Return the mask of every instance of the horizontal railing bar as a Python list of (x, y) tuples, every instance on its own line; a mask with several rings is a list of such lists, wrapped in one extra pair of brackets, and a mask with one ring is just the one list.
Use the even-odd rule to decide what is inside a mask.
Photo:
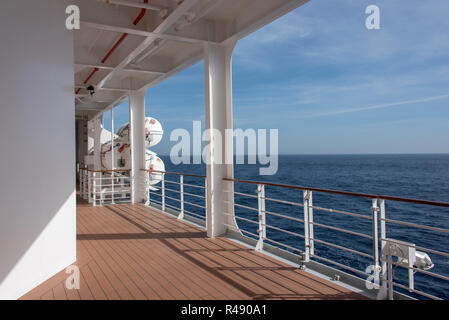
[(273, 212), (265, 210), (266, 211), (262, 211), (265, 212), (267, 214), (280, 217), (285, 218), (290, 220), (295, 221), (302, 223), (304, 223), (304, 220), (303, 220), (299, 218), (290, 217), (288, 216)]
[(113, 197), (101, 199), (97, 198), (96, 201), (102, 201), (117, 200), (126, 199), (130, 199), (130, 196), (126, 196), (128, 197), (117, 197), (111, 198)]
[(104, 173), (121, 172), (131, 172), (131, 170), (129, 169), (123, 170), (119, 169), (111, 170), (99, 170), (83, 169), (79, 169), (81, 170), (90, 172), (99, 173)]
[(179, 193), (181, 192), (178, 190), (176, 190), (165, 187), (165, 191), (169, 191)]
[[(444, 252), (431, 249), (425, 248), (426, 247), (415, 246), (415, 249), (427, 252), (432, 253), (443, 256), (449, 257), (449, 253)], [(398, 241), (393, 240), (395, 239), (390, 239), (380, 238), (381, 241), (386, 241), (395, 243), (400, 244), (402, 244)]]
[(447, 229), (440, 228), (423, 225), (412, 223), (406, 222), (390, 219), (384, 218), (379, 219), (381, 220), (390, 223), (404, 225), (421, 229), (425, 229), (435, 231), (446, 233), (449, 233), (449, 230)]
[(167, 183), (175, 184), (179, 185), (180, 183), (175, 181), (169, 180), (165, 180), (164, 178), (164, 182)]
[(395, 196), (379, 195), (352, 192), (335, 190), (327, 189), (323, 189), (311, 187), (298, 186), (294, 185), (279, 184), (267, 182), (253, 181), (244, 180), (227, 178), (223, 178), (224, 181), (228, 181), (241, 183), (256, 184), (254, 185), (260, 184), (270, 186), (286, 188), (300, 190), (304, 190), (335, 194), (351, 196), (364, 198), (375, 199), (380, 199), (419, 204), (430, 205), (444, 207), (449, 207), (449, 203), (445, 202), (432, 201), (416, 199), (399, 197)]
[[(409, 265), (404, 265), (397, 262), (391, 262), (392, 264), (405, 269), (408, 269), (421, 273), (437, 278), (444, 280), (449, 282), (449, 277), (435, 273), (424, 270), (418, 268), (412, 267), (407, 266)], [(388, 260), (383, 259), (382, 261), (386, 262)]]
[[(172, 175), (187, 176), (201, 178), (206, 178), (206, 176), (199, 175), (193, 174), (189, 174), (174, 172), (162, 171), (156, 170), (151, 171), (153, 172), (165, 174)], [(150, 170), (142, 169), (140, 170), (148, 172)]]
[(373, 237), (362, 233), (355, 232), (344, 229), (339, 228), (337, 227), (329, 226), (322, 224), (314, 222), (308, 222), (311, 224), (321, 227), (325, 228), (342, 232), (355, 235), (366, 238), (371, 239)]
[(165, 206), (170, 208), (176, 211), (180, 211), (180, 208), (178, 208), (169, 204), (165, 203)]
[(305, 237), (303, 235), (293, 232), (283, 229), (269, 225), (265, 224), (261, 224), (266, 227), (272, 229), (285, 233), (300, 237), (300, 238), (304, 239)]
[[(235, 206), (251, 210), (258, 212), (258, 209), (251, 207), (235, 203), (234, 204)], [(228, 201), (223, 201), (226, 202), (230, 202)]]
[(258, 225), (259, 225), (259, 222), (257, 221), (255, 221), (245, 218), (234, 215), (233, 215), (226, 213), (225, 213), (226, 215), (234, 217), (237, 219), (245, 221), (251, 223)]
[[(234, 194), (244, 196), (255, 198), (259, 198), (255, 195), (254, 195), (238, 192), (234, 192)], [(229, 192), (228, 190), (227, 192)]]
[(410, 291), (421, 295), (434, 300), (442, 300), (441, 298), (434, 296), (430, 294), (428, 294), (416, 289), (411, 289), (408, 287), (398, 283), (394, 282), (393, 281), (393, 285), (397, 287), (399, 287), (408, 291)]
[(189, 196), (191, 196), (202, 199), (205, 199), (205, 197), (200, 195), (197, 195), (190, 193), (184, 191), (183, 194)]
[(186, 201), (184, 201), (184, 204), (187, 204), (195, 206), (200, 208), (205, 209), (205, 206), (203, 206), (196, 204)]
[(317, 255), (313, 255), (312, 258), (318, 259), (340, 267), (351, 271), (357, 273), (362, 274), (366, 276), (371, 276), (371, 275), (367, 273), (351, 267), (338, 263), (323, 257)]
[(449, 257), (449, 254), (445, 252), (435, 250), (422, 247), (418, 246), (414, 247), (418, 250), (424, 251), (435, 254), (443, 256)]
[(369, 258), (373, 258), (373, 256), (359, 251), (341, 246), (331, 243), (321, 240), (313, 238), (310, 238), (310, 240), (312, 240), (318, 243), (319, 243), (333, 247), (350, 252), (363, 256)]
[(162, 206), (162, 202), (156, 201), (158, 200), (150, 199), (149, 201), (151, 205), (151, 202), (154, 202)]
[(273, 198), (262, 197), (262, 199), (264, 199), (270, 201), (286, 204), (287, 204), (295, 206), (301, 207), (305, 206), (303, 204), (289, 201), (275, 199)]
[(155, 195), (161, 197), (163, 196), (159, 193), (153, 192), (154, 191), (149, 191), (150, 194)]
[(331, 209), (315, 206), (309, 206), (309, 208), (312, 208), (317, 210), (329, 212), (334, 213), (338, 213), (351, 216), (357, 217), (365, 219), (372, 220), (372, 217), (360, 214), (353, 213), (335, 209)]
[(131, 193), (131, 191), (130, 190), (126, 191), (127, 190), (123, 191), (115, 191), (111, 192), (113, 191), (107, 192), (91, 192), (97, 196), (104, 195), (122, 194), (125, 193)]
[(276, 241), (268, 238), (264, 238), (264, 240), (274, 243), (279, 245), (290, 249), (298, 252), (302, 253), (305, 252), (301, 250), (293, 247)]
[(194, 187), (204, 189), (206, 188), (203, 186), (198, 185), (194, 185), (186, 183), (182, 184), (185, 186)]
[(201, 215), (194, 213), (185, 209), (184, 208), (184, 213), (186, 214), (195, 216), (200, 218), (204, 220), (205, 220), (205, 217)]
[(182, 202), (180, 201), (182, 200), (178, 199), (165, 195), (164, 197), (171, 200), (179, 202)]

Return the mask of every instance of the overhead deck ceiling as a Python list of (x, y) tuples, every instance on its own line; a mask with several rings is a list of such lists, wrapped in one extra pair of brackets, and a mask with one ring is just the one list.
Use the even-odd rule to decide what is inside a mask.
[[(203, 59), (203, 44), (208, 41), (218, 43), (240, 39), (310, 0), (151, 0), (147, 1), (143, 0), (77, 0), (73, 2), (79, 6), (81, 14), (81, 29), (75, 32), (75, 47), (74, 60), (76, 117), (91, 117), (99, 112), (116, 105), (125, 99), (130, 90), (146, 90)], [(90, 85), (95, 86), (95, 93), (92, 97), (85, 88)]]

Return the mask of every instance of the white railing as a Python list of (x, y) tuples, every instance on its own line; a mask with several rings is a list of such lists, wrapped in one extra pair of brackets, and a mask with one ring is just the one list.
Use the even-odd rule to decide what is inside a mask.
[(95, 206), (101, 206), (105, 204), (111, 204), (129, 202), (131, 201), (132, 178), (129, 177), (129, 171), (119, 170), (100, 171), (85, 169), (79, 169), (80, 191), (80, 196), (87, 201)]
[[(157, 185), (151, 186), (147, 184), (148, 199), (147, 203), (150, 207), (153, 204), (157, 204), (162, 211), (167, 211), (167, 209), (178, 214), (178, 219), (182, 219), (188, 216), (205, 221), (206, 217), (206, 177), (201, 175), (185, 174), (152, 170), (151, 172), (161, 177), (161, 181)], [(147, 169), (143, 171), (149, 172)], [(186, 178), (189, 179), (186, 183)]]
[[(258, 227), (256, 232), (250, 232), (239, 226), (238, 230), (258, 241), (255, 250), (263, 250), (265, 243), (280, 247), (298, 255), (301, 265), (305, 265), (312, 260), (323, 262), (353, 273), (366, 279), (371, 279), (374, 288), (379, 289), (378, 298), (393, 298), (393, 291), (397, 288), (432, 299), (441, 298), (414, 287), (416, 274), (424, 274), (440, 281), (446, 281), (446, 287), (449, 288), (449, 275), (429, 271), (433, 266), (428, 254), (442, 257), (446, 260), (442, 264), (448, 264), (449, 253), (416, 245), (412, 242), (414, 238), (412, 233), (409, 237), (410, 242), (401, 241), (387, 237), (387, 225), (401, 225), (417, 230), (424, 230), (434, 233), (444, 244), (440, 247), (449, 248), (449, 229), (439, 227), (389, 219), (386, 213), (386, 201), (399, 202), (445, 208), (449, 208), (449, 203), (436, 202), (387, 196), (382, 196), (331, 190), (231, 179), (223, 179), (237, 183), (252, 184), (256, 186), (254, 194), (233, 191), (235, 195), (251, 199), (258, 203), (256, 207), (234, 201), (235, 211), (247, 211), (245, 217), (235, 214), (236, 220)], [(317, 206), (313, 201), (313, 193), (329, 194), (371, 199), (370, 214), (363, 214)], [(370, 253), (333, 243), (326, 239), (318, 238), (315, 228), (325, 229), (358, 238), (364, 239), (371, 242), (372, 248)], [(351, 261), (339, 262), (319, 254), (315, 248), (316, 244), (343, 251), (371, 260), (372, 273), (351, 266)], [(315, 221), (318, 213), (322, 212), (346, 216), (351, 218), (356, 227), (361, 220), (371, 225), (371, 232), (360, 232)], [(296, 190), (300, 192), (296, 197), (302, 201), (278, 199), (266, 196), (266, 185), (275, 188)], [(267, 216), (276, 217), (277, 221), (289, 221), (301, 227), (302, 232), (294, 231), (267, 223)], [(300, 240), (294, 247), (291, 240), (288, 244), (281, 240), (276, 241), (267, 237), (267, 229), (282, 233)], [(290, 207), (288, 214), (266, 210), (266, 202), (277, 203)], [(408, 278), (406, 284), (398, 282), (393, 271), (397, 267), (408, 270)], [(257, 219), (250, 219), (252, 211)]]
[[(433, 221), (433, 225), (426, 225), (387, 218), (386, 203), (405, 203), (432, 207), (449, 208), (449, 203), (350, 192), (279, 184), (231, 179), (224, 179), (224, 181), (255, 186), (254, 193), (248, 193), (233, 191), (233, 195), (254, 200), (255, 206), (240, 203), (234, 199), (235, 213), (231, 214), (235, 219), (254, 226), (255, 232), (248, 231), (245, 227), (240, 226), (235, 230), (256, 240), (255, 249), (263, 252), (265, 244), (284, 249), (297, 256), (300, 266), (305, 267), (312, 262), (324, 263), (349, 272), (363, 279), (371, 279), (374, 288), (378, 289), (378, 298), (393, 298), (394, 291), (400, 290), (433, 299), (441, 299), (428, 290), (415, 288), (417, 274), (423, 275), (446, 282), (445, 288), (449, 288), (449, 278), (447, 272), (428, 271), (433, 268), (432, 259), (440, 257), (439, 265), (448, 264), (449, 252), (436, 248), (415, 245), (418, 230), (410, 233), (405, 241), (388, 237), (388, 232), (395, 226), (401, 226), (433, 233), (431, 237), (439, 237), (442, 248), (449, 248), (449, 229), (437, 226), (438, 221)], [(144, 189), (147, 196), (146, 205), (156, 206), (163, 211), (177, 214), (178, 219), (190, 217), (205, 221), (206, 217), (207, 194), (206, 176), (170, 172), (152, 171), (159, 174), (160, 182), (154, 186), (149, 186), (147, 174)], [(132, 180), (122, 172), (97, 172), (80, 168), (80, 195), (94, 205), (101, 205), (106, 202), (130, 201)], [(315, 194), (336, 195), (370, 200), (365, 214), (319, 206), (314, 198)], [(370, 243), (371, 250), (351, 247), (335, 243), (316, 230), (340, 233), (347, 236), (346, 240), (361, 244), (354, 239), (359, 239)], [(332, 215), (351, 218), (351, 228), (333, 225), (320, 221), (321, 217)], [(342, 260), (327, 256), (325, 251), (317, 250), (316, 245), (336, 250), (340, 250), (350, 254), (354, 258)], [(283, 200), (266, 194), (267, 186), (274, 189), (289, 190), (294, 199), (288, 199), (288, 192), (283, 192)], [(367, 269), (360, 270), (356, 256), (370, 261)], [(269, 235), (271, 231), (284, 234), (291, 238), (287, 242), (282, 238), (273, 239)], [(271, 204), (279, 204), (288, 208), (279, 212), (269, 209)], [(396, 271), (397, 267), (406, 271), (407, 280), (399, 279)], [(267, 222), (267, 216), (276, 219), (276, 226)], [(243, 217), (237, 212), (243, 209), (250, 213)], [(366, 226), (361, 233), (356, 226)], [(299, 231), (287, 226), (299, 226)], [(251, 211), (256, 218), (251, 220)], [(331, 222), (339, 222), (338, 217)]]

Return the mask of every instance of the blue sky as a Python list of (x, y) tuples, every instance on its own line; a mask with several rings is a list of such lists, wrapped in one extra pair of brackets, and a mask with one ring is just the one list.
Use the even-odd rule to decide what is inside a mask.
[[(449, 153), (449, 2), (445, 0), (420, 1), (416, 0), (338, 0), (311, 0), (310, 2), (242, 40), (237, 44), (233, 58), (233, 111), (235, 128), (279, 128), (279, 153), (284, 154), (404, 153)], [(204, 121), (204, 84), (203, 61), (147, 91), (146, 113), (160, 120), (165, 130), (164, 140), (153, 149), (160, 154), (167, 154), (175, 143), (168, 140), (172, 129), (183, 128), (191, 131), (193, 119)], [(368, 30), (365, 26), (365, 8), (372, 4), (380, 6), (381, 30)], [(116, 123), (128, 122), (128, 106), (124, 104), (116, 109)]]

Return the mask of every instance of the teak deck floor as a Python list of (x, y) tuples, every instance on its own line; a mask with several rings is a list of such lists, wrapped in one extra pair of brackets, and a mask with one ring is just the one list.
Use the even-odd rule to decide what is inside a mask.
[(246, 299), (365, 299), (360, 295), (356, 294), (329, 281), (317, 277), (238, 244), (224, 237), (207, 238), (204, 230), (144, 206), (128, 204), (100, 207), (93, 207), (78, 199), (77, 214), (77, 264), (80, 269), (80, 290), (68, 290), (65, 285), (65, 280), (69, 275), (63, 270), (25, 295), (20, 299), (225, 299), (241, 300)]

